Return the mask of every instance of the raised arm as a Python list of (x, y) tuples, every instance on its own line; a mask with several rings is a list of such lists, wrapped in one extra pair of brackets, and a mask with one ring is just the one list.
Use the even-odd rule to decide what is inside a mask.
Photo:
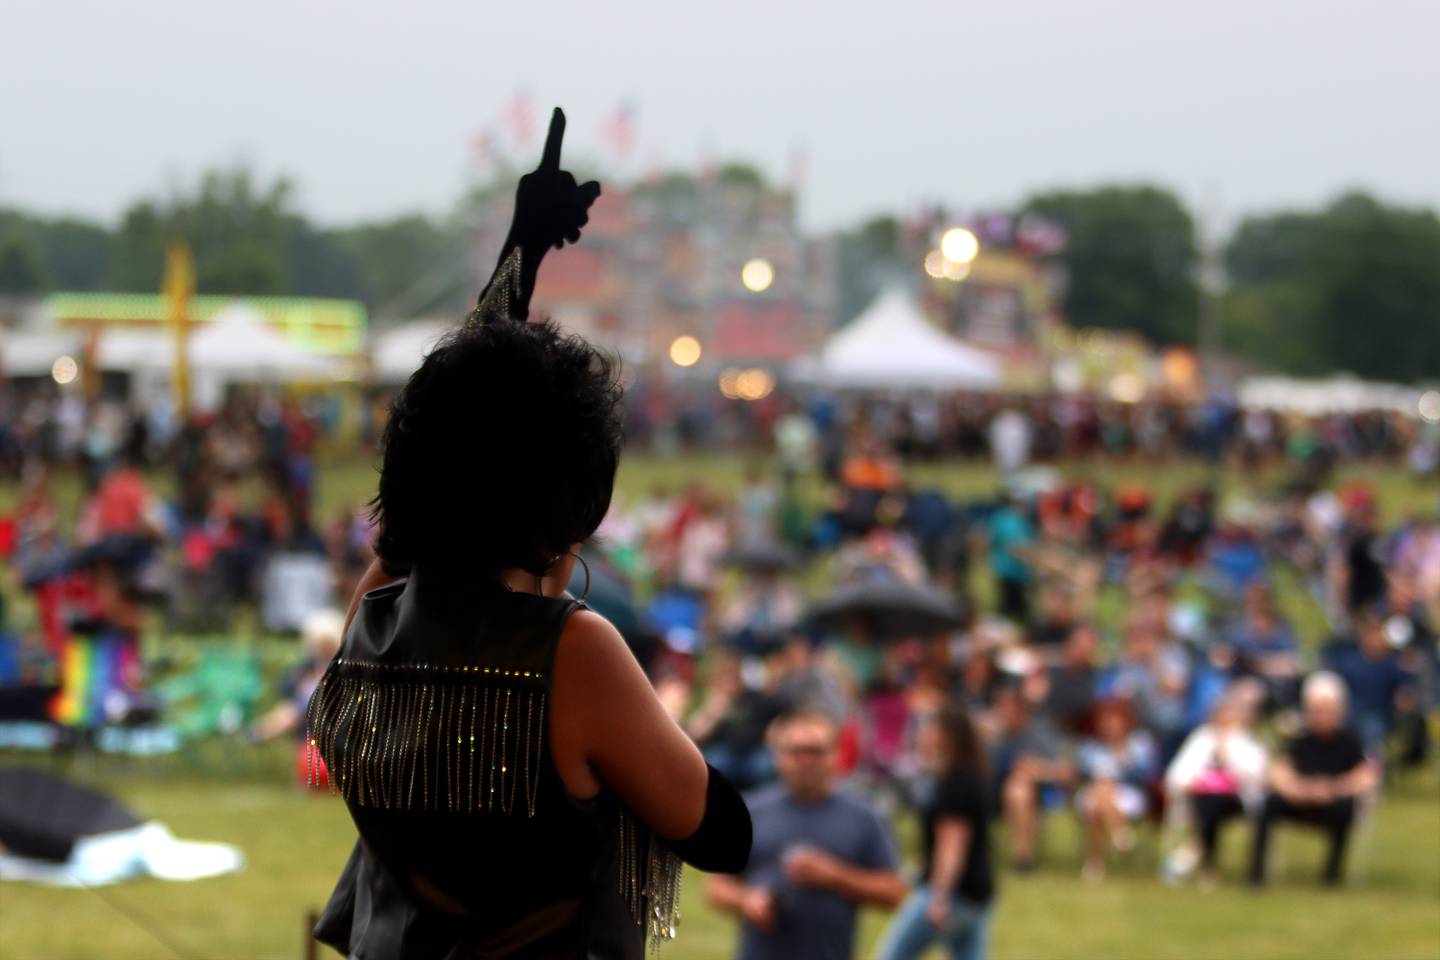
[(498, 259), (496, 270), (479, 299), (483, 302), (510, 255), (519, 250), (521, 273), (515, 302), (511, 306), (512, 318), (523, 321), (527, 317), (529, 303), (535, 287), (540, 263), (548, 250), (578, 241), (582, 228), (588, 221), (588, 210), (602, 190), (595, 180), (579, 185), (571, 173), (561, 168), (560, 161), (566, 118), (557, 106), (553, 112), (541, 160), (537, 168), (521, 177), (518, 185), (512, 224)]

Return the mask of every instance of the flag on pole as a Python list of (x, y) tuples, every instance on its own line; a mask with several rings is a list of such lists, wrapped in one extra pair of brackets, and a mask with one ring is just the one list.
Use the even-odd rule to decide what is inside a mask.
[(519, 91), (511, 100), (505, 109), (505, 120), (518, 146), (525, 147), (532, 142), (534, 135), (534, 112), (532, 102), (528, 91)]

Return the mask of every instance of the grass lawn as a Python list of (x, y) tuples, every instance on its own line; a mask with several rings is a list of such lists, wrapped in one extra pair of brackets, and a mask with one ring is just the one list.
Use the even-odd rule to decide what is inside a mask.
[[(1099, 888), (1079, 881), (1079, 842), (1071, 816), (1053, 816), (1046, 827), (1046, 866), (1024, 878), (1002, 872), (993, 948), (995, 958), (1260, 960), (1264, 958), (1440, 960), (1440, 784), (1433, 768), (1394, 783), (1378, 812), (1354, 838), (1351, 887), (1341, 891), (1319, 891), (1314, 882), (1321, 853), (1320, 838), (1295, 829), (1281, 830), (1274, 860), (1275, 883), (1264, 893), (1252, 894), (1237, 885), (1249, 831), (1232, 826), (1224, 852), (1225, 884), (1211, 894), (1168, 888), (1155, 880), (1154, 844), (1147, 842)], [(0, 960), (304, 957), (306, 912), (321, 907), (353, 841), (353, 829), (336, 797), (304, 795), (289, 785), (289, 754), (284, 744), (259, 749), (212, 742), (192, 745), (181, 755), (148, 761), (80, 756), (44, 760), (73, 777), (111, 790), (143, 817), (163, 820), (181, 838), (232, 842), (243, 848), (249, 864), (239, 875), (189, 884), (142, 881), (96, 891), (48, 889), (16, 884), (0, 885)], [(621, 469), (621, 496), (641, 496), (659, 483), (675, 488), (697, 478), (721, 490), (738, 487), (746, 464), (742, 457), (690, 456), (665, 459), (632, 456)], [(660, 956), (709, 960), (731, 956), (734, 925), (703, 907), (697, 877), (686, 886), (681, 938)], [(1162, 502), (1208, 475), (1199, 465), (1133, 466), (1111, 464), (1067, 469), (1102, 482), (1142, 479)], [(1397, 471), (1354, 467), (1342, 477), (1363, 476), (1378, 486), (1381, 509), (1388, 521), (1435, 504), (1436, 491)], [(320, 517), (372, 494), (375, 474), (367, 462), (327, 466), (319, 481)], [(913, 479), (959, 494), (984, 496), (994, 490), (995, 474), (984, 465), (946, 464), (915, 468)], [(1281, 580), (1281, 602), (1310, 644), (1323, 624), (1308, 597), (1293, 581)], [(1218, 477), (1225, 493), (1261, 492), (1283, 480), (1281, 473)], [(861, 957), (870, 957), (884, 917), (869, 915), (863, 924)], [(70, 512), (78, 488), (72, 477), (60, 477), (56, 489)], [(907, 853), (914, 857), (913, 827), (897, 824)], [(0, 512), (13, 503), (14, 489), (0, 483)], [(167, 638), (166, 650), (184, 640)]]
[[(1295, 829), (1280, 833), (1274, 884), (1258, 895), (1237, 886), (1248, 831), (1232, 827), (1224, 853), (1225, 884), (1211, 894), (1165, 887), (1154, 878), (1153, 845), (1146, 843), (1100, 887), (1087, 886), (1078, 879), (1079, 841), (1069, 816), (1053, 816), (1046, 829), (1047, 865), (1030, 876), (1002, 875), (992, 954), (998, 959), (1129, 958), (1431, 960), (1440, 956), (1440, 790), (1431, 771), (1396, 785), (1373, 821), (1356, 836), (1353, 886), (1341, 891), (1322, 891), (1313, 884), (1322, 851), (1320, 838)], [(337, 797), (303, 795), (284, 781), (284, 756), (273, 750), (271, 760), (248, 776), (215, 778), (122, 771), (110, 765), (71, 772), (112, 789), (141, 814), (163, 820), (181, 837), (232, 842), (243, 848), (249, 863), (241, 874), (191, 883), (140, 881), (96, 891), (48, 889), (17, 884), (0, 886), (0, 956), (9, 960), (200, 958), (303, 958), (306, 910), (320, 908), (348, 852), (354, 833)], [(691, 875), (686, 882), (681, 938), (661, 951), (660, 957), (718, 960), (730, 956), (734, 926), (701, 905), (699, 877)], [(870, 914), (863, 924), (861, 958), (871, 955), (884, 918)], [(912, 830), (902, 823), (902, 834), (913, 855)]]

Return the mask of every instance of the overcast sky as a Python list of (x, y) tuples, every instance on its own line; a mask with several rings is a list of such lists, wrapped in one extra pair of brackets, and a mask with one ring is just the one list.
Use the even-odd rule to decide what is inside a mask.
[[(1012, 202), (1034, 188), (1145, 178), (1168, 184), (1228, 220), (1249, 211), (1321, 201), (1347, 186), (1364, 186), (1399, 201), (1440, 206), (1440, 2), (1424, 1), (1249, 0), (882, 0), (812, 3), (796, 0), (525, 2), (482, 0), (247, 0), (243, 2), (4, 0), (0, 21), (0, 204), (111, 218), (137, 196), (189, 181), (206, 166), (244, 160), (264, 174), (287, 173), (298, 182), (302, 208), (322, 222), (341, 223), (419, 208), (444, 211), (466, 182), (476, 135), (490, 127), (508, 143), (507, 103), (527, 89), (541, 118), (557, 102), (571, 117), (566, 153), (603, 160), (614, 174), (735, 156), (784, 178), (798, 149), (806, 156), (802, 212), (809, 226), (847, 225), (871, 213), (937, 199), (965, 207)], [(606, 117), (627, 98), (635, 105), (635, 146), (628, 161), (608, 160), (602, 133)]]

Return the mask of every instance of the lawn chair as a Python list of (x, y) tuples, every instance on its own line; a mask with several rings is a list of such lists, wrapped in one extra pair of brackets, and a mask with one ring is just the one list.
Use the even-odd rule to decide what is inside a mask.
[(263, 690), (263, 677), (259, 658), (253, 653), (222, 648), (205, 650), (195, 668), (160, 683), (157, 689), (169, 719), (187, 741), (220, 733), (231, 734), (245, 728), (254, 718)]

